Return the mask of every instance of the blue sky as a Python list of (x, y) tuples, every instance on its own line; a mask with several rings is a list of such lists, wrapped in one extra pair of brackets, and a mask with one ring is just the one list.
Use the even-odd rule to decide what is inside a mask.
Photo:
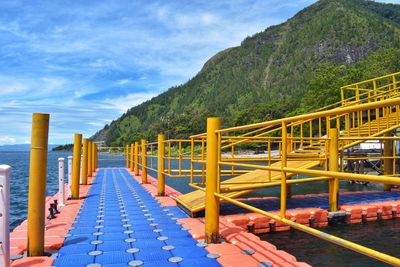
[(75, 132), (90, 136), (106, 124), (117, 118), (129, 108), (149, 99), (172, 86), (184, 83), (198, 72), (207, 59), (219, 51), (239, 44), (245, 37), (264, 30), (269, 26), (283, 22), (305, 7), (316, 1), (310, 0), (285, 1), (277, 0), (224, 0), (212, 1), (192, 0), (156, 1), (148, 0), (84, 1), (38, 0), (22, 1), (0, 1), (0, 144), (30, 143), (31, 117), (32, 112), (51, 113), (49, 143), (58, 144), (71, 143)]

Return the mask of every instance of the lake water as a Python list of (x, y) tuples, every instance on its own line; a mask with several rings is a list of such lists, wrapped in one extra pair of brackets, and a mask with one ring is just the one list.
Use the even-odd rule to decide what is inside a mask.
[[(278, 247), (296, 256), (298, 260), (307, 262), (314, 266), (388, 266), (359, 254), (318, 239), (307, 234), (297, 231), (291, 231), (268, 234), (261, 238), (269, 241)], [(400, 257), (400, 219), (377, 222), (371, 222), (366, 225), (346, 225), (330, 226), (322, 230), (390, 254), (394, 256)], [(11, 229), (22, 222), (27, 217), (27, 207), (29, 164), (29, 152), (0, 152), (0, 164), (6, 164), (12, 166), (11, 187), (11, 204), (10, 215)], [(71, 153), (61, 152), (49, 152), (48, 157), (46, 195), (54, 195), (58, 189), (58, 158), (63, 156), (66, 160)], [(311, 188), (305, 184), (293, 186), (293, 194), (299, 194), (327, 192), (326, 182), (314, 183)], [(125, 162), (121, 156), (100, 155), (99, 167), (125, 167)], [(350, 185), (344, 181), (340, 185), (341, 191), (382, 190), (382, 185), (371, 184), (367, 186), (359, 185)], [(193, 190), (187, 185), (188, 179), (175, 179), (166, 177), (167, 184), (182, 192), (189, 192)], [(279, 196), (279, 188), (273, 188), (256, 191), (252, 196)], [(149, 170), (150, 175), (157, 177), (155, 172)], [(173, 168), (177, 168), (177, 163), (172, 163)], [(157, 167), (154, 159), (153, 168)], [(64, 169), (67, 173), (67, 163)]]

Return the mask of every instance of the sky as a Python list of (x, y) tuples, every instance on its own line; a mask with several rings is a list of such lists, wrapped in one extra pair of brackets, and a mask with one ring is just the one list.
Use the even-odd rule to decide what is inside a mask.
[[(192, 0), (122, 0), (108, 1), (15, 0), (0, 2), (0, 145), (30, 143), (32, 112), (50, 113), (49, 144), (73, 143), (73, 133), (82, 133), (85, 137), (89, 137), (132, 107), (148, 100), (171, 87), (184, 83), (199, 72), (204, 63), (216, 53), (229, 47), (238, 46), (244, 38), (264, 30), (269, 26), (283, 22), (305, 7), (316, 1), (310, 0), (284, 1), (280, 0), (222, 0), (214, 1)], [(396, 0), (383, 2), (400, 3)]]

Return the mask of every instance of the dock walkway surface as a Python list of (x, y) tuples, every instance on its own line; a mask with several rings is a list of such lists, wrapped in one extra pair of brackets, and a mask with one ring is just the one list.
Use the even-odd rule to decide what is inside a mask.
[(132, 176), (126, 169), (120, 168), (99, 170), (83, 205), (53, 265), (58, 267), (99, 266), (204, 266), (222, 266), (202, 247), (203, 243), (193, 239), (187, 229), (183, 228), (178, 219), (188, 217), (176, 207), (162, 207), (153, 196), (146, 191)]

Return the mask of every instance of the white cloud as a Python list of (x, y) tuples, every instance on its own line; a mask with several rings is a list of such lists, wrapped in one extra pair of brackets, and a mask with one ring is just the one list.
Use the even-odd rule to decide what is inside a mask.
[(14, 137), (6, 136), (0, 136), (0, 145), (16, 144), (14, 143), (16, 143), (16, 139)]
[(109, 99), (105, 99), (105, 103), (119, 110), (120, 114), (124, 113), (125, 112), (130, 108), (138, 105), (154, 97), (158, 94), (157, 92), (147, 93), (143, 92), (145, 93), (134, 93), (123, 96), (116, 98)]

